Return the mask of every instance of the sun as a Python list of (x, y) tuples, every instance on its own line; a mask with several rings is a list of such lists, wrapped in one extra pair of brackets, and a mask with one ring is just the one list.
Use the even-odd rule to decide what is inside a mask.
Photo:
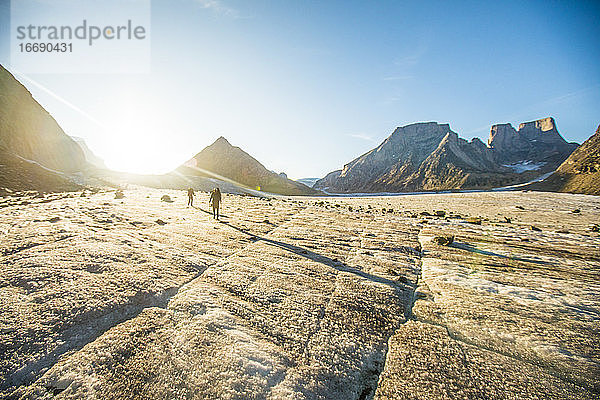
[(118, 171), (145, 174), (161, 174), (171, 171), (187, 160), (180, 149), (183, 144), (174, 142), (173, 137), (174, 123), (169, 123), (173, 118), (150, 96), (144, 96), (143, 92), (138, 94), (127, 92), (114, 99), (106, 114), (103, 137), (98, 154), (109, 168)]

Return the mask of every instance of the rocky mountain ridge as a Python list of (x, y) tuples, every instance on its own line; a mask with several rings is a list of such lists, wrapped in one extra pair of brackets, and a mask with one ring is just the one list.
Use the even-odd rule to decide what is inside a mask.
[(571, 153), (577, 148), (577, 144), (566, 142), (557, 130), (555, 121), (551, 116), (538, 120), (519, 124), (519, 129), (515, 130), (510, 124), (499, 124), (492, 126), (488, 141), (488, 147), (492, 149), (497, 162), (503, 165), (516, 165), (527, 161), (538, 164), (540, 173), (552, 171)]
[(397, 128), (382, 144), (347, 164), (340, 170), (332, 172), (315, 184), (315, 188), (333, 192), (391, 192), (463, 189), (484, 189), (526, 182), (544, 173), (554, 170), (578, 145), (566, 142), (558, 132), (554, 119), (549, 117), (539, 120), (520, 124), (518, 132), (509, 124), (499, 124), (492, 126), (487, 146), (477, 137), (469, 142), (459, 137), (457, 133), (451, 130), (449, 125), (432, 122), (417, 123)]

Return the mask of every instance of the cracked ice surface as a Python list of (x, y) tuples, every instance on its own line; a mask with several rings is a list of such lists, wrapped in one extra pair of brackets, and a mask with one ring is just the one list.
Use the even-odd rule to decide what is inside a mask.
[[(308, 399), (499, 398), (592, 398), (598, 389), (599, 290), (598, 279), (600, 238), (588, 228), (599, 219), (600, 199), (588, 196), (530, 193), (477, 193), (365, 198), (276, 198), (271, 200), (225, 195), (222, 223), (214, 222), (202, 209), (186, 208), (183, 192), (129, 189), (121, 201), (108, 191), (84, 197), (62, 194), (0, 200), (0, 329), (0, 397), (120, 399), (147, 398)], [(454, 246), (438, 247), (430, 239), (439, 234), (455, 234)], [(482, 225), (466, 224), (464, 217), (482, 217)], [(207, 194), (200, 194), (196, 201), (206, 209)], [(175, 203), (160, 202), (162, 194), (170, 194)], [(446, 216), (419, 215), (444, 209)]]
[[(224, 217), (221, 223), (213, 221), (205, 211), (186, 207), (181, 192), (130, 190), (118, 201), (111, 192), (85, 197), (67, 197), (40, 204), (33, 199), (26, 209), (19, 204), (3, 207), (1, 220), (7, 236), (3, 239), (2, 312), (4, 354), (2, 368), (5, 396), (31, 398), (140, 398), (358, 398), (373, 394), (383, 362), (388, 338), (404, 320), (418, 274), (418, 230), (396, 216), (375, 215), (315, 204), (318, 200), (277, 198), (270, 201), (231, 195), (224, 199)], [(176, 200), (172, 204), (158, 201), (165, 192)], [(167, 224), (154, 223), (159, 218)]]
[[(600, 271), (600, 238), (588, 228), (600, 215), (600, 199), (595, 197), (536, 193), (520, 194), (500, 194), (460, 195), (447, 199), (446, 209), (484, 218), (482, 225), (468, 224), (458, 219), (429, 218), (418, 235), (423, 247), (422, 272), (417, 289), (412, 321), (402, 326), (391, 339), (385, 369), (381, 376), (376, 399), (409, 398), (418, 399), (451, 398), (496, 398), (543, 399), (566, 398), (574, 399), (595, 398), (600, 390), (600, 285), (598, 279)], [(455, 234), (455, 242), (449, 247), (435, 245), (430, 239), (439, 234)], [(538, 227), (541, 231), (532, 230), (531, 225)], [(510, 224), (503, 217), (511, 218)]]

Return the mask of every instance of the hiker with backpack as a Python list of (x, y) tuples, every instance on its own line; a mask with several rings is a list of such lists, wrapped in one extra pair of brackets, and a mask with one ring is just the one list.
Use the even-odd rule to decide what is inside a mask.
[(219, 209), (220, 203), (222, 198), (220, 189), (217, 187), (211, 191), (211, 195), (209, 201), (209, 206), (212, 206), (213, 214), (213, 218), (219, 220)]

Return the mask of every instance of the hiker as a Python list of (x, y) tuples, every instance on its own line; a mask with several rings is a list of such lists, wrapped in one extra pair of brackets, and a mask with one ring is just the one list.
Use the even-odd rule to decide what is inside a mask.
[(193, 188), (189, 187), (187, 191), (188, 197), (188, 207), (191, 206), (193, 207), (194, 192)]
[(211, 193), (211, 195), (209, 200), (209, 204), (212, 205), (213, 213), (213, 218), (219, 219), (219, 207), (221, 200), (221, 193), (219, 188), (217, 186)]

